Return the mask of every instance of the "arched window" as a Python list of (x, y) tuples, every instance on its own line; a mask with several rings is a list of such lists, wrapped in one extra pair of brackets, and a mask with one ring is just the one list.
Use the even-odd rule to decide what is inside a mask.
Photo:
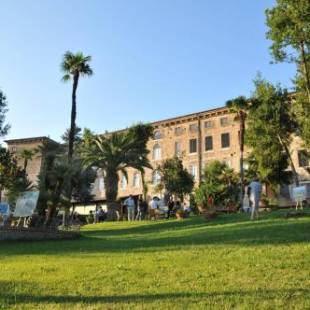
[(153, 135), (155, 140), (161, 139), (162, 137), (162, 135), (160, 131), (158, 130), (156, 131), (155, 131)]
[(99, 178), (99, 191), (102, 192), (103, 192), (105, 188), (104, 179), (101, 175)]
[(133, 179), (133, 187), (138, 188), (140, 187), (140, 175), (137, 171), (135, 174), (134, 172)]
[(192, 164), (189, 166), (189, 172), (193, 177), (195, 181), (197, 178), (198, 171), (197, 166), (198, 165)]
[(126, 175), (122, 175), (121, 179), (120, 186), (122, 190), (125, 190), (127, 186), (127, 180), (125, 176)]
[(161, 148), (159, 144), (155, 144), (153, 148), (153, 158), (154, 160), (158, 160), (161, 159)]
[(155, 170), (152, 175), (152, 181), (153, 185), (157, 185), (159, 184), (161, 180), (161, 176), (159, 171), (157, 170)]

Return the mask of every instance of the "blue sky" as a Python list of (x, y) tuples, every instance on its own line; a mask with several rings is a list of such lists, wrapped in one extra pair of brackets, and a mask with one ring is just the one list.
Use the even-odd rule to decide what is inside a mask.
[(12, 126), (10, 133), (6, 138), (16, 138), (46, 135), (57, 140), (69, 125), (71, 102), (71, 85), (62, 83), (59, 65), (65, 50), (80, 51), (93, 57), (91, 64), (95, 72), (94, 76), (80, 80), (78, 92), (78, 125), (99, 132), (126, 127), (138, 121), (153, 121), (225, 105), (225, 101), (239, 95), (249, 96), (254, 87), (252, 81), (259, 70), (266, 79), (291, 88), (295, 67), (288, 64), (270, 65), (269, 43), (265, 38), (266, 31), (264, 10), (275, 3), (271, 0), (92, 0), (87, 1), (73, 0), (2, 0), (0, 26), (0, 88), (7, 94), (10, 110), (7, 117)]

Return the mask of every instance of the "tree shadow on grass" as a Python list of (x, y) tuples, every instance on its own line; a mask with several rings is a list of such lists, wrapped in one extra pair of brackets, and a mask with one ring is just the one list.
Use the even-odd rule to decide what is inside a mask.
[[(42, 290), (34, 290), (33, 283), (25, 282), (27, 283), (19, 282), (15, 283), (11, 282), (0, 281), (0, 285), (2, 289), (0, 293), (0, 304), (13, 305), (32, 303), (39, 304), (45, 303), (46, 304), (54, 303), (67, 304), (73, 304), (80, 303), (85, 304), (108, 303), (148, 303), (162, 301), (170, 301), (176, 304), (183, 299), (188, 299), (193, 302), (197, 302), (207, 298), (215, 300), (230, 299), (236, 298), (240, 301), (240, 298), (246, 299), (248, 298), (270, 300), (276, 298), (289, 299), (291, 302), (293, 298), (301, 298), (310, 299), (310, 289), (301, 288), (289, 289), (270, 289), (244, 290), (200, 292), (175, 292), (144, 294), (126, 294), (106, 295), (102, 296), (98, 295), (91, 296), (75, 295), (58, 295), (42, 294)], [(16, 290), (16, 286), (28, 292), (34, 292), (30, 294), (21, 293)]]
[(214, 221), (210, 221), (208, 222), (200, 216), (196, 216), (188, 219), (182, 220), (172, 220), (164, 221), (166, 220), (154, 221), (146, 222), (137, 226), (135, 221), (132, 223), (132, 227), (121, 227), (116, 224), (113, 229), (105, 228), (105, 223), (101, 224), (99, 230), (95, 225), (88, 227), (81, 232), (85, 235), (100, 235), (115, 236), (127, 234), (143, 234), (156, 233), (162, 230), (170, 231), (171, 230), (181, 230), (195, 228), (199, 227), (214, 226), (226, 224), (236, 224), (247, 222), (248, 224), (248, 215), (222, 215)]
[(94, 230), (85, 231), (82, 238), (78, 240), (66, 241), (31, 242), (25, 243), (19, 242), (15, 242), (11, 244), (2, 244), (0, 251), (0, 256), (15, 255), (29, 255), (33, 254), (54, 255), (73, 254), (135, 252), (149, 252), (161, 250), (172, 250), (185, 249), (189, 246), (203, 246), (234, 245), (247, 246), (272, 245), (284, 245), (294, 243), (298, 243), (309, 242), (310, 222), (306, 221), (293, 220), (284, 220), (276, 222), (264, 221), (240, 223), (236, 225), (217, 225), (216, 222), (210, 225), (203, 224), (199, 221), (188, 221), (187, 226), (171, 225), (175, 223), (165, 223), (171, 227), (179, 227), (173, 231), (167, 230), (167, 226), (161, 229), (157, 229), (158, 234), (150, 234), (145, 226), (146, 231), (139, 227), (127, 228), (123, 230), (123, 234), (114, 234), (109, 231), (103, 230), (98, 231)]

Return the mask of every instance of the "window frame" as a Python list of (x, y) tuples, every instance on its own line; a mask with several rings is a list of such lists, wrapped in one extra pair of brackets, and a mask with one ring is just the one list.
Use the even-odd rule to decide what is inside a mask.
[[(189, 140), (189, 154), (196, 154), (198, 149), (198, 147), (197, 138), (193, 138)], [(192, 145), (192, 142), (195, 142), (195, 151), (191, 151), (192, 147), (191, 149)]]
[(152, 153), (152, 159), (155, 160), (161, 160), (162, 156), (162, 150), (161, 146), (157, 143), (153, 146)]
[[(205, 152), (212, 152), (214, 151), (213, 140), (213, 136), (211, 135), (207, 135), (209, 136), (205, 136), (205, 142), (204, 140), (205, 146)], [(211, 148), (209, 149), (207, 149), (207, 138), (211, 138)]]
[[(307, 167), (309, 167), (310, 160), (309, 155), (305, 149), (302, 149), (297, 151), (298, 167), (302, 168)], [(302, 164), (303, 162), (307, 164)], [(301, 157), (302, 155), (303, 157), (303, 158)]]
[[(211, 120), (206, 120), (204, 123), (204, 127), (205, 129), (209, 129), (214, 127), (214, 122)], [(210, 126), (207, 126), (207, 124), (210, 124)]]
[[(224, 132), (226, 133), (221, 133), (221, 148), (224, 149), (229, 149), (231, 145), (230, 137), (230, 133)], [(227, 136), (228, 138), (228, 146), (223, 146), (224, 138), (222, 137)]]
[[(220, 118), (220, 126), (223, 127), (230, 125), (229, 124), (229, 120), (228, 116), (224, 116)], [(225, 119), (225, 123), (224, 121)]]

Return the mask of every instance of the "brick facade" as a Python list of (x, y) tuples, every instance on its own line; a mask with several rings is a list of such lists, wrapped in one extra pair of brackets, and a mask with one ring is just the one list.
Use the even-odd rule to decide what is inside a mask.
[[(147, 146), (150, 151), (149, 158), (154, 170), (147, 169), (145, 177), (148, 187), (148, 196), (161, 194), (155, 191), (156, 177), (156, 169), (162, 160), (173, 157), (176, 154), (182, 157), (184, 166), (195, 176), (196, 186), (198, 185), (201, 178), (201, 173), (206, 163), (212, 160), (217, 160), (224, 161), (232, 168), (236, 171), (239, 171), (240, 154), (239, 145), (239, 123), (226, 107), (206, 111), (160, 121), (152, 123), (154, 127), (154, 138), (150, 139)], [(142, 194), (142, 183), (140, 174), (133, 169), (128, 169), (128, 182), (125, 182), (125, 178), (121, 175), (119, 185), (119, 198), (127, 197), (129, 194), (136, 195)], [(17, 152), (24, 148), (35, 148), (42, 143), (43, 139), (49, 139), (43, 137), (41, 138), (35, 138), (12, 140), (7, 141), (9, 149)], [(300, 138), (294, 138), (292, 145), (292, 156), (301, 180), (309, 180), (309, 175), (304, 167), (300, 167), (298, 153), (302, 148), (302, 144)], [(98, 171), (98, 177), (93, 186), (94, 202), (105, 202), (104, 185), (103, 178)], [(33, 160), (29, 162), (27, 170), (30, 179), (35, 183), (41, 166), (41, 157), (37, 154)], [(245, 149), (245, 158), (247, 153)]]

